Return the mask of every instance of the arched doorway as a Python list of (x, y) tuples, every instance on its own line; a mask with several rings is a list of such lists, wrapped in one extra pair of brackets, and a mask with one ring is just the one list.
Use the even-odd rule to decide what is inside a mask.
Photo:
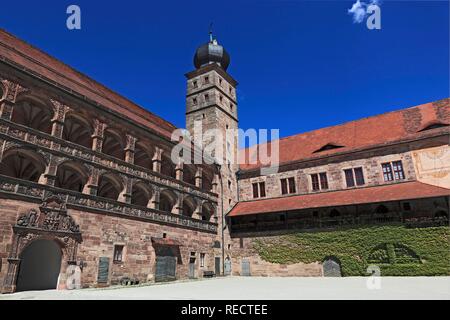
[(323, 262), (323, 276), (326, 277), (342, 277), (341, 264), (339, 260), (335, 257), (327, 257)]
[(33, 242), (23, 250), (20, 256), (21, 261), (19, 267), (17, 282), (17, 291), (43, 290), (56, 289), (57, 287), (61, 264), (62, 254), (60, 247), (55, 241), (49, 240), (38, 240)]

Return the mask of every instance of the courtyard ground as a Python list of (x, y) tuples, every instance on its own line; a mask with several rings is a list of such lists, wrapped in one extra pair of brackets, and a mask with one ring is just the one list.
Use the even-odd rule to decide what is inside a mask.
[(65, 290), (35, 291), (24, 292), (8, 295), (0, 295), (0, 300), (19, 299), (56, 300), (120, 300), (125, 299), (148, 300), (241, 300), (271, 300), (286, 299), (290, 300), (305, 299), (424, 299), (450, 299), (450, 277), (385, 277), (381, 278), (380, 288), (368, 278), (360, 277), (336, 278), (272, 278), (250, 277), (229, 277), (204, 280), (187, 281), (130, 287), (113, 287), (102, 289)]

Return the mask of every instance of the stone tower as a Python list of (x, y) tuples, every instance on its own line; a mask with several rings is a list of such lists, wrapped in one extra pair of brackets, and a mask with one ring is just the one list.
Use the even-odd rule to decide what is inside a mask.
[[(226, 225), (224, 216), (237, 203), (238, 195), (236, 174), (239, 168), (237, 161), (238, 143), (237, 134), (238, 120), (236, 90), (237, 82), (226, 72), (230, 62), (230, 57), (227, 52), (210, 34), (210, 41), (197, 49), (194, 58), (195, 70), (186, 74), (187, 80), (186, 113), (186, 128), (193, 138), (197, 133), (200, 126), (204, 134), (202, 138), (193, 140), (198, 144), (200, 139), (204, 148), (213, 142), (222, 144), (222, 153), (211, 153), (220, 165), (220, 172), (216, 178), (216, 189), (219, 194), (219, 204), (217, 209), (220, 231), (224, 230), (221, 258), (227, 261), (229, 240), (228, 229)], [(215, 129), (222, 134), (222, 138), (218, 135), (210, 136), (204, 133), (211, 129)], [(222, 239), (222, 234), (218, 236)]]

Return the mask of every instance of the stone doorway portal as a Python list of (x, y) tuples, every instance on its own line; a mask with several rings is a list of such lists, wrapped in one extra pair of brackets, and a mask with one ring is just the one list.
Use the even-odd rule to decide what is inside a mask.
[(24, 249), (20, 256), (21, 262), (20, 262), (16, 288), (16, 291), (45, 290), (52, 289), (56, 289), (58, 284), (58, 279), (61, 267), (62, 253), (60, 247), (55, 241), (47, 240), (37, 240)]

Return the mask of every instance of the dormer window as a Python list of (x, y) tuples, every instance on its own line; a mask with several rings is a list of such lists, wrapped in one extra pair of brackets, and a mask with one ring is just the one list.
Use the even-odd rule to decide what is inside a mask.
[(449, 127), (449, 124), (447, 124), (440, 122), (434, 122), (426, 125), (420, 130), (417, 132), (421, 132), (434, 129), (445, 127)]
[(313, 153), (317, 153), (321, 152), (335, 149), (344, 148), (344, 146), (332, 143), (329, 143), (323, 146), (319, 149), (313, 152)]

